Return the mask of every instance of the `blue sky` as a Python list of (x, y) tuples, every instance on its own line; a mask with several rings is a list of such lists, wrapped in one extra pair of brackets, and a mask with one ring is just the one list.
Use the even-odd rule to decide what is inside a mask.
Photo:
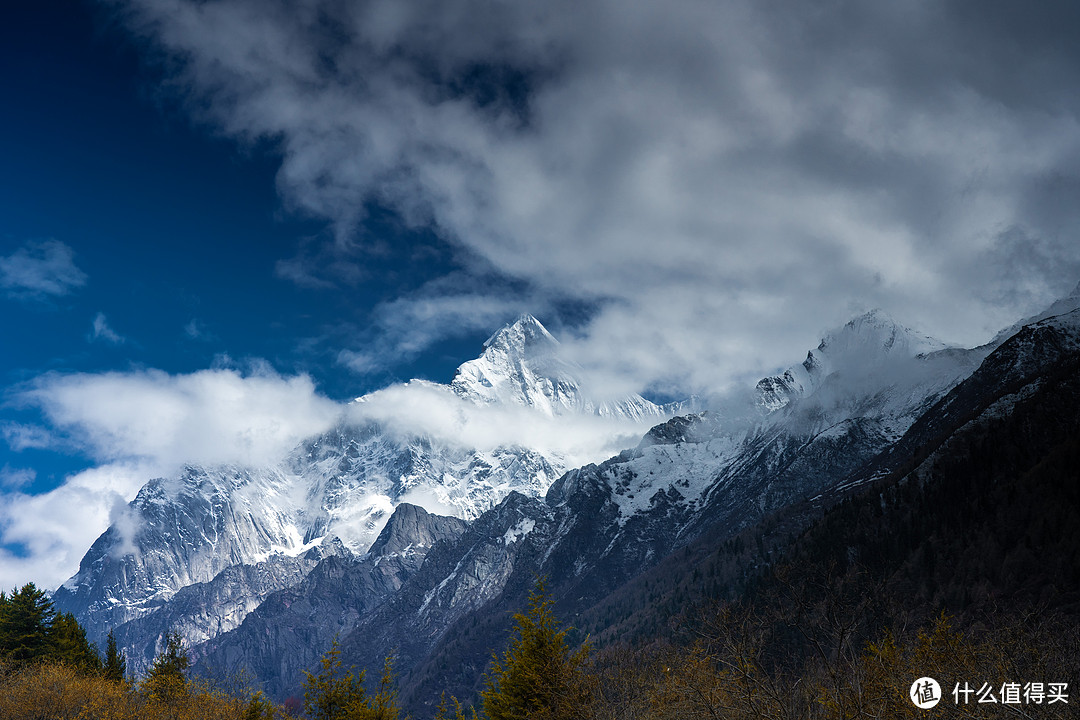
[(56, 584), (149, 474), (169, 472), (182, 462), (252, 461), (323, 427), (347, 399), (413, 376), (446, 381), (492, 331), (526, 311), (545, 321), (600, 393), (640, 392), (660, 398), (712, 395), (798, 361), (825, 331), (875, 306), (946, 342), (971, 346), (1072, 290), (1080, 276), (1080, 20), (1072, 3), (987, 2), (834, 3), (818, 11), (794, 0), (751, 2), (553, 0), (540, 6), (460, 0), (334, 2), (330, 0), (70, 0), (10, 8), (0, 29), (0, 375), (0, 583), (30, 576)]
[[(325, 285), (291, 281), (280, 267), (328, 235), (326, 222), (284, 210), (274, 182), (279, 161), (270, 145), (242, 146), (197, 127), (155, 84), (155, 74), (138, 55), (138, 48), (103, 8), (84, 2), (27, 3), (7, 11), (0, 32), (0, 97), (4, 98), (0, 122), (0, 257), (7, 261), (0, 317), (0, 371), (5, 390), (0, 415), (7, 442), (0, 443), (0, 498), (13, 491), (39, 496), (103, 461), (101, 448), (57, 429), (26, 393), (48, 378), (157, 369), (176, 376), (213, 368), (231, 368), (246, 377), (268, 366), (284, 376), (310, 375), (317, 393), (341, 401), (413, 375), (447, 381), (458, 363), (476, 354), (488, 331), (473, 327), (433, 344), (422, 356), (404, 352), (371, 372), (356, 373), (338, 361), (338, 353), (372, 339), (371, 315), (376, 304), (405, 294), (457, 267), (452, 250), (426, 229), (407, 229), (374, 203), (359, 232), (384, 244), (366, 257), (358, 277)], [(17, 539), (4, 544), (7, 551), (31, 560), (36, 552)], [(52, 436), (33, 442), (34, 431)]]
[[(453, 253), (429, 231), (407, 230), (376, 206), (361, 232), (388, 241), (385, 251), (364, 259), (363, 279), (329, 288), (289, 281), (276, 266), (296, 256), (307, 239), (326, 235), (325, 223), (284, 212), (274, 184), (278, 161), (270, 147), (241, 147), (194, 126), (153, 84), (153, 73), (140, 63), (136, 46), (101, 9), (78, 1), (56, 4), (25, 4), (9, 13), (1, 31), (5, 71), (0, 80), (5, 109), (0, 119), (0, 218), (0, 256), (28, 258), (45, 276), (56, 275), (55, 288), (9, 287), (3, 301), (3, 385), (15, 393), (45, 373), (89, 373), (150, 367), (181, 374), (211, 367), (244, 367), (257, 358), (285, 374), (311, 373), (321, 392), (336, 398), (353, 397), (391, 381), (415, 375), (447, 380), (456, 364), (474, 354), (486, 333), (475, 330), (420, 357), (367, 375), (350, 372), (335, 361), (338, 352), (364, 339), (374, 305), (407, 292), (454, 268)], [(0, 466), (37, 472), (30, 491), (52, 488), (71, 470), (94, 462), (80, 454), (13, 450), (0, 445)], [(3, 411), (6, 423), (39, 423), (41, 414), (11, 401)]]

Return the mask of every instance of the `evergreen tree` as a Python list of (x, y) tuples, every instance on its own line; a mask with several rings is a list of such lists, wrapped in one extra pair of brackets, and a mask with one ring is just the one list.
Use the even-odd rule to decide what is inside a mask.
[(147, 677), (144, 682), (149, 695), (155, 699), (167, 701), (185, 694), (187, 690), (187, 682), (184, 674), (190, 664), (190, 660), (183, 649), (181, 637), (178, 632), (169, 632), (165, 638), (166, 644), (165, 648), (157, 657), (148, 672)]
[(85, 630), (70, 613), (59, 613), (54, 617), (49, 630), (50, 649), (48, 654), (52, 658), (83, 672), (98, 672), (103, 667), (95, 646), (88, 641)]
[(317, 675), (306, 671), (304, 709), (311, 720), (357, 720), (367, 717), (366, 712), (368, 706), (363, 685), (364, 673), (360, 673), (359, 677), (342, 668), (339, 643), (336, 639), (320, 661), (321, 668)]
[(124, 682), (126, 678), (126, 660), (124, 655), (118, 649), (114, 634), (111, 629), (107, 637), (106, 655), (103, 668), (104, 676), (111, 681), (118, 683)]
[(370, 709), (365, 718), (372, 720), (398, 720), (399, 712), (397, 705), (397, 694), (391, 658), (387, 657), (384, 663), (384, 668), (381, 676), (376, 694), (370, 701)]
[(466, 715), (465, 711), (456, 697), (451, 696), (448, 703), (445, 693), (440, 697), (440, 703), (437, 707), (433, 720), (479, 720), (474, 706), (470, 708), (470, 714)]
[(342, 668), (340, 645), (336, 639), (320, 661), (321, 668), (318, 674), (306, 672), (304, 709), (311, 720), (398, 720), (400, 715), (391, 660), (387, 657), (376, 694), (372, 698), (366, 695), (364, 687), (364, 672), (357, 675)]
[(543, 579), (539, 579), (529, 598), (529, 608), (527, 614), (515, 613), (515, 634), (502, 658), (495, 657), (487, 678), (487, 688), (481, 692), (484, 714), (492, 720), (559, 719), (580, 717), (581, 707), (587, 702), (581, 667), (589, 652), (588, 643), (571, 653), (566, 640), (567, 629), (560, 629), (551, 609), (553, 602), (547, 594)]
[(244, 720), (273, 720), (275, 717), (274, 706), (264, 698), (263, 693), (260, 691), (254, 694), (250, 699), (244, 715)]
[(31, 662), (45, 658), (50, 652), (50, 628), (56, 614), (53, 605), (44, 591), (40, 590), (31, 582), (7, 596), (0, 594), (0, 653), (17, 662)]

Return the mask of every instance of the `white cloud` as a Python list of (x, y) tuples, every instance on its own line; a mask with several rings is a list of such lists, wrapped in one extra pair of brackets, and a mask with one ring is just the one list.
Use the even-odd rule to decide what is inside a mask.
[[(3, 430), (12, 448), (56, 446), (58, 433), (66, 443), (77, 442), (102, 465), (67, 478), (62, 485), (44, 494), (6, 493), (0, 506), (0, 540), (5, 545), (21, 547), (23, 552), (0, 550), (0, 587), (32, 580), (44, 587), (55, 587), (76, 571), (80, 558), (100, 534), (112, 524), (128, 539), (135, 528), (125, 506), (148, 479), (175, 474), (181, 465), (226, 463), (258, 466), (279, 460), (302, 439), (327, 429), (341, 416), (342, 406), (319, 395), (307, 376), (283, 377), (265, 368), (246, 376), (233, 369), (207, 370), (185, 375), (171, 375), (155, 370), (125, 373), (46, 375), (18, 396), (19, 401), (39, 406), (51, 425), (50, 430), (12, 425)], [(3, 469), (0, 481), (11, 487), (33, 478), (32, 471)], [(129, 541), (121, 551), (134, 548)]]
[(88, 276), (74, 264), (74, 252), (69, 246), (56, 240), (29, 241), (10, 255), (0, 257), (0, 285), (11, 297), (36, 298), (65, 295), (84, 285)]
[(0, 547), (0, 588), (9, 588), (32, 582), (43, 588), (55, 589), (77, 570), (80, 559), (96, 538), (108, 527), (114, 506), (130, 501), (144, 482), (155, 474), (155, 466), (144, 463), (114, 463), (75, 474), (59, 487), (47, 493), (32, 495), (16, 492), (5, 494), (0, 505), (0, 539), (4, 544), (21, 547), (21, 553)]
[[(1080, 273), (1080, 209), (1071, 200), (1080, 184), (1080, 103), (1071, 89), (1080, 78), (1074, 19), (1063, 4), (1040, 14), (1002, 3), (974, 16), (961, 8), (929, 2), (894, 4), (769, 2), (554, 0), (541, 5), (467, 0), (399, 2), (125, 0), (128, 22), (177, 63), (172, 85), (189, 91), (197, 118), (244, 142), (271, 140), (283, 155), (277, 185), (290, 208), (328, 218), (338, 231), (332, 244), (300, 254), (344, 263), (330, 275), (342, 278), (359, 242), (351, 233), (367, 200), (389, 205), (415, 224), (429, 224), (472, 256), (531, 287), (535, 298), (573, 298), (600, 307), (574, 344), (583, 363), (615, 384), (709, 390), (722, 386), (742, 371), (756, 373), (791, 363), (821, 332), (863, 308), (880, 306), (925, 331), (969, 345), (989, 338), (995, 330), (1071, 289)], [(1028, 258), (1019, 276), (1008, 271), (1016, 235), (1041, 241), (1045, 257)], [(461, 293), (438, 287), (415, 296), (451, 315)], [(315, 283), (301, 257), (278, 268), (282, 274)], [(341, 361), (366, 371), (379, 359), (355, 350)], [(489, 300), (512, 318), (514, 300), (496, 292)], [(404, 321), (415, 308), (396, 301), (383, 309)], [(388, 322), (387, 345), (400, 346)]]
[(0, 429), (5, 441), (11, 449), (17, 452), (28, 449), (45, 449), (55, 447), (58, 443), (56, 438), (50, 431), (43, 427), (18, 423), (6, 423)]
[(33, 482), (37, 476), (36, 471), (30, 468), (13, 468), (6, 463), (0, 470), (0, 486), (10, 489), (19, 489)]
[(108, 521), (108, 527), (112, 528), (119, 540), (110, 551), (115, 557), (120, 558), (126, 555), (136, 555), (139, 551), (134, 541), (141, 522), (139, 514), (123, 497), (116, 495), (110, 509)]
[(92, 329), (91, 340), (103, 340), (112, 344), (121, 344), (125, 342), (125, 338), (121, 336), (111, 328), (104, 313), (98, 312), (93, 320)]
[(526, 446), (563, 459), (568, 468), (605, 460), (623, 449), (636, 445), (644, 433), (655, 423), (648, 420), (638, 421), (586, 415), (564, 415), (549, 417), (525, 407), (480, 406), (459, 398), (446, 386), (423, 382), (412, 382), (402, 385), (396, 385), (370, 394), (348, 407), (348, 417), (354, 422), (375, 421), (386, 431), (404, 437), (427, 436), (452, 445), (487, 451), (503, 446)]
[(102, 462), (142, 460), (159, 467), (176, 467), (185, 463), (205, 464), (224, 463), (259, 465), (279, 458), (301, 439), (328, 428), (339, 415), (340, 406), (318, 394), (308, 376), (283, 377), (268, 371), (245, 376), (231, 369), (215, 369), (177, 376), (154, 370), (124, 373), (49, 375), (39, 378), (34, 388), (23, 393), (21, 399), (39, 406), (57, 431), (64, 432)]

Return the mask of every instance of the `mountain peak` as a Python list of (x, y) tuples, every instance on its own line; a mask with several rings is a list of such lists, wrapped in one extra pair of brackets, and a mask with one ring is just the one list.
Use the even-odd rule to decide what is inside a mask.
[(989, 347), (997, 347), (1018, 332), (1022, 327), (1036, 323), (1058, 315), (1064, 315), (1074, 311), (1080, 307), (1080, 282), (1069, 295), (1060, 298), (1037, 314), (1027, 317), (1000, 331), (989, 343)]
[(645, 418), (662, 418), (670, 415), (666, 410), (636, 395), (613, 400), (593, 398), (582, 384), (582, 371), (579, 366), (562, 356), (560, 344), (533, 315), (523, 314), (493, 334), (484, 344), (482, 356), (460, 365), (451, 383), (451, 389), (460, 397), (481, 405), (526, 406), (549, 416), (567, 413), (622, 417), (638, 420)]
[(913, 356), (946, 348), (944, 343), (909, 328), (899, 322), (886, 312), (880, 309), (872, 309), (850, 320), (843, 327), (826, 334), (817, 348), (835, 358), (855, 352), (861, 356), (867, 351), (874, 354)]
[(559, 343), (533, 315), (523, 314), (514, 322), (503, 326), (484, 342), (484, 351), (480, 357), (460, 365), (450, 386), (456, 394), (480, 404), (494, 403), (531, 406), (545, 408), (550, 415), (555, 409), (550, 407), (553, 395), (577, 387), (575, 366), (559, 357)]
[(484, 344), (486, 357), (490, 351), (510, 353), (521, 356), (547, 355), (553, 352), (560, 344), (535, 317), (528, 313), (520, 315), (513, 323), (505, 325), (489, 337)]
[(436, 515), (419, 506), (402, 501), (397, 506), (368, 552), (373, 557), (395, 553), (404, 553), (419, 547), (431, 547), (438, 539), (448, 539), (461, 535), (467, 524), (458, 518)]
[(817, 348), (809, 352), (803, 362), (790, 368), (781, 375), (763, 378), (757, 385), (758, 404), (767, 411), (773, 411), (788, 404), (793, 398), (809, 396), (824, 384), (829, 376), (835, 373), (858, 377), (877, 372), (888, 364), (908, 362), (918, 356), (944, 349), (946, 345), (938, 340), (908, 328), (881, 309), (873, 309), (851, 319), (843, 326), (825, 334)]

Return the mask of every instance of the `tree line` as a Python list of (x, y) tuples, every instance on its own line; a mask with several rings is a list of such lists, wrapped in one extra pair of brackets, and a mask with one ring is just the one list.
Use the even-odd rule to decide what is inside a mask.
[(70, 613), (58, 612), (46, 593), (30, 583), (9, 593), (0, 591), (0, 718), (7, 720), (268, 720), (285, 715), (283, 711), (241, 683), (232, 688), (215, 687), (190, 679), (185, 675), (190, 663), (178, 634), (172, 633), (164, 637), (164, 647), (144, 678), (137, 682), (126, 674), (126, 658), (118, 649), (112, 631), (108, 636), (104, 655), (88, 639), (85, 630)]
[(88, 641), (85, 630), (70, 613), (57, 612), (44, 591), (30, 583), (9, 593), (0, 592), (0, 659), (16, 667), (47, 661), (60, 663), (85, 672), (101, 672), (112, 680), (123, 680), (125, 663), (123, 656), (118, 652), (113, 634), (109, 634), (105, 657), (100, 656), (95, 646)]
[[(1057, 624), (1047, 617), (992, 618), (978, 631), (960, 632), (944, 614), (923, 627), (894, 627), (871, 638), (859, 629), (867, 616), (866, 604), (822, 585), (816, 591), (778, 579), (788, 595), (773, 602), (706, 605), (681, 618), (683, 642), (662, 641), (593, 651), (588, 641), (574, 645), (554, 614), (543, 580), (537, 581), (524, 611), (517, 613), (506, 649), (492, 658), (481, 689), (473, 698), (444, 697), (433, 713), (436, 720), (738, 720), (773, 718), (787, 720), (925, 717), (907, 696), (914, 679), (927, 676), (941, 680), (942, 703), (934, 711), (936, 717), (1067, 718), (1080, 698), (1071, 697), (1078, 674), (1078, 631), (1075, 623)], [(29, 585), (9, 594), (0, 593), (0, 716), (8, 720), (279, 720), (301, 713), (271, 702), (239, 680), (232, 688), (215, 687), (187, 676), (190, 662), (179, 635), (170, 633), (146, 677), (137, 682), (123, 674), (124, 660), (112, 641), (102, 658), (72, 616), (54, 612), (46, 594)], [(302, 711), (309, 720), (408, 720), (400, 706), (390, 658), (372, 692), (365, 687), (364, 673), (344, 668), (336, 641), (315, 671), (307, 673)], [(1025, 683), (1067, 683), (1065, 702), (1005, 704), (997, 687)], [(992, 685), (998, 703), (959, 702), (949, 694), (955, 684)]]

